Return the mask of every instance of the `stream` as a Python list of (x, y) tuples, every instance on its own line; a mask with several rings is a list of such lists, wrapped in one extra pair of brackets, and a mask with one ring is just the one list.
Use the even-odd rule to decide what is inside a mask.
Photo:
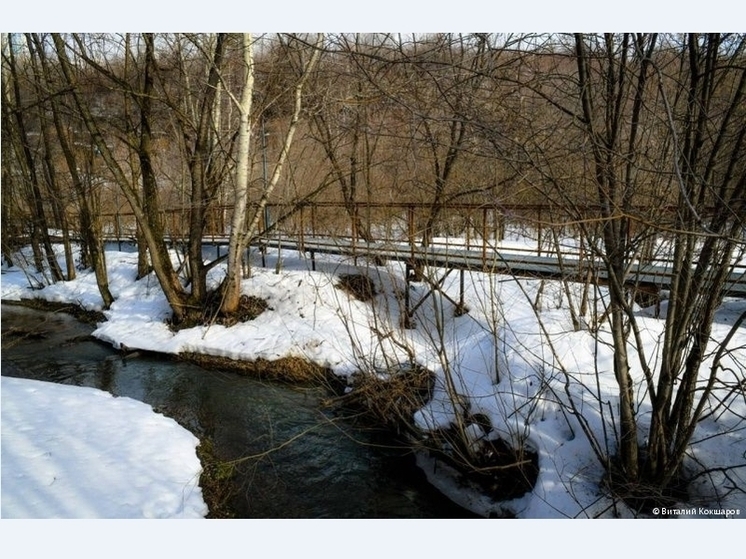
[(363, 429), (322, 409), (320, 402), (325, 395), (322, 389), (302, 388), (252, 379), (230, 372), (208, 369), (153, 354), (123, 358), (119, 352), (90, 338), (91, 328), (65, 313), (43, 312), (14, 305), (2, 304), (2, 375), (98, 388), (117, 396), (125, 396), (150, 404), (155, 410), (172, 417), (199, 437), (208, 436), (220, 461), (250, 457), (239, 465), (231, 508), (239, 518), (463, 518), (472, 516), (430, 486), (411, 455), (394, 445), (386, 434)]

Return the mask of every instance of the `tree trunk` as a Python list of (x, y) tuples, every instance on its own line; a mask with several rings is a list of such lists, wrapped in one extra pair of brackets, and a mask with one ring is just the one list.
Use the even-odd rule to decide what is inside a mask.
[[(627, 303), (624, 289), (627, 263), (626, 237), (627, 219), (617, 214), (625, 202), (626, 192), (619, 189), (613, 158), (619, 142), (619, 111), (623, 89), (625, 56), (618, 61), (612, 55), (613, 49), (609, 43), (610, 37), (606, 36), (606, 48), (607, 52), (605, 113), (603, 125), (604, 135), (596, 132), (594, 98), (594, 91), (590, 73), (589, 58), (582, 35), (576, 34), (575, 39), (579, 94), (584, 121), (583, 125), (591, 146), (595, 171), (594, 176), (603, 222), (604, 262), (610, 285), (609, 294), (609, 308), (614, 354), (613, 361), (615, 378), (618, 386), (620, 439), (617, 458), (625, 478), (624, 482), (635, 483), (639, 480), (639, 450), (633, 386), (630, 374), (628, 350)], [(617, 63), (620, 67), (617, 74), (614, 67)]]
[(19, 151), (22, 155), (22, 164), (26, 172), (26, 178), (31, 196), (30, 208), (32, 213), (32, 241), (36, 267), (41, 273), (43, 266), (42, 257), (39, 246), (43, 246), (47, 261), (54, 281), (62, 280), (64, 276), (54, 253), (49, 235), (49, 228), (44, 207), (44, 200), (41, 192), (35, 160), (30, 147), (30, 143), (23, 111), (20, 105), (21, 95), (14, 55), (15, 47), (11, 44), (9, 50), (9, 64), (11, 83), (14, 93), (15, 101), (13, 113), (17, 133), (14, 137), (19, 144)]
[(226, 45), (226, 34), (218, 33), (216, 39), (215, 49), (210, 64), (204, 95), (201, 100), (193, 150), (190, 154), (188, 163), (192, 185), (189, 218), (189, 226), (188, 259), (192, 283), (191, 300), (194, 305), (203, 304), (206, 298), (206, 270), (203, 262), (202, 247), (207, 211), (214, 202), (215, 194), (221, 180), (215, 171), (215, 143), (212, 138), (219, 114), (215, 109), (220, 100), (218, 92), (221, 85), (220, 76)]
[(240, 115), (238, 137), (238, 149), (234, 193), (234, 211), (232, 219), (228, 252), (228, 260), (226, 276), (221, 287), (222, 302), (220, 311), (226, 314), (234, 313), (239, 309), (240, 295), (240, 287), (242, 276), (243, 235), (246, 225), (246, 216), (248, 204), (248, 195), (251, 131), (251, 113), (254, 84), (254, 73), (253, 40), (251, 34), (243, 34), (243, 50), (245, 71), (242, 94), (238, 108)]
[(242, 273), (242, 254), (256, 233), (269, 197), (279, 181), (300, 119), (303, 89), (320, 56), (323, 35), (319, 34), (311, 57), (294, 89), (294, 108), (289, 127), (271, 178), (258, 202), (252, 218), (247, 224), (249, 154), (251, 127), (250, 115), (252, 94), (254, 85), (254, 62), (250, 34), (245, 34), (244, 39), (244, 62), (246, 66), (246, 72), (241, 100), (239, 106), (241, 121), (239, 132), (234, 211), (228, 257), (228, 268), (226, 276), (221, 286), (222, 302), (220, 311), (224, 314), (231, 314), (236, 312), (239, 308)]
[[(173, 268), (164, 238), (159, 216), (155, 216), (152, 210), (142, 207), (148, 203), (146, 194), (145, 201), (141, 203), (136, 187), (130, 183), (110, 149), (104, 140), (101, 132), (87, 105), (78, 90), (73, 68), (68, 57), (65, 44), (59, 34), (52, 34), (63, 74), (71, 90), (75, 104), (90, 134), (95, 145), (128, 201), (141, 228), (151, 256), (152, 265), (164, 293), (174, 313), (174, 323), (180, 323), (195, 313), (199, 313), (202, 309), (195, 309), (187, 304), (188, 295)], [(157, 196), (155, 185), (149, 184), (151, 196)]]
[[(79, 173), (78, 161), (67, 135), (62, 125), (57, 98), (53, 96), (50, 101), (52, 116), (57, 138), (65, 160), (77, 198), (79, 209), (81, 244), (81, 258), (85, 262), (85, 255), (90, 256), (90, 264), (93, 268), (104, 309), (108, 309), (114, 300), (108, 286), (108, 277), (105, 258), (103, 251), (103, 244), (98, 233), (95, 229), (94, 215), (90, 206), (90, 196), (86, 191)], [(40, 61), (41, 68), (48, 83), (52, 83), (51, 74), (46, 57), (44, 47), (38, 35), (32, 35)]]

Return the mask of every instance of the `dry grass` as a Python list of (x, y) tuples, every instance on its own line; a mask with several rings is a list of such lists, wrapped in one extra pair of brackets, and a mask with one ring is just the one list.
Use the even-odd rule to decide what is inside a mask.
[(360, 301), (366, 302), (374, 298), (377, 294), (375, 283), (367, 276), (360, 274), (344, 274), (339, 276), (339, 283), (336, 284), (336, 287), (349, 294)]
[(201, 436), (200, 443), (195, 450), (202, 465), (199, 484), (202, 490), (203, 498), (208, 507), (206, 518), (235, 518), (236, 515), (230, 504), (237, 491), (233, 478), (235, 470), (232, 466), (218, 459), (212, 441)]
[(296, 384), (310, 384), (328, 383), (333, 375), (329, 369), (313, 363), (304, 358), (296, 357), (285, 357), (274, 360), (261, 359), (251, 360), (237, 360), (224, 357), (187, 352), (179, 354), (179, 358), (206, 368), (214, 370), (226, 370), (255, 378), (273, 380)]
[(435, 380), (434, 373), (422, 367), (413, 367), (389, 372), (369, 373), (358, 373), (352, 376), (352, 391), (327, 401), (327, 405), (350, 411), (367, 418), (373, 423), (391, 428), (398, 432), (413, 431), (413, 414), (430, 400)]

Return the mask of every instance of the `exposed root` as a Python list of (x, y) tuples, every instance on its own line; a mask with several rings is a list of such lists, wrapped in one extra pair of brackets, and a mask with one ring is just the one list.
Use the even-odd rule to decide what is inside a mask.
[(177, 323), (172, 320), (168, 321), (169, 326), (172, 330), (177, 331), (202, 325), (218, 324), (229, 327), (241, 322), (253, 320), (270, 307), (266, 300), (253, 296), (241, 295), (238, 309), (232, 313), (225, 313), (221, 310), (222, 300), (220, 292), (216, 290), (209, 293), (204, 304), (199, 313), (185, 317), (182, 321)]

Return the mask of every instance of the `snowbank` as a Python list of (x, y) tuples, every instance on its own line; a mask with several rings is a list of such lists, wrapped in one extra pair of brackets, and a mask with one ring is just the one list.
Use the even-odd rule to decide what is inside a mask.
[(199, 440), (171, 419), (156, 413), (146, 404), (125, 397), (116, 398), (103, 391), (24, 379), (2, 377), (2, 500), (0, 515), (5, 518), (202, 518), (208, 513), (198, 482), (202, 467), (195, 453)]
[[(438, 377), (432, 400), (414, 416), (417, 424), (425, 430), (447, 427), (461, 411), (454, 401), (463, 401), (471, 413), (489, 417), (492, 434), (514, 445), (526, 445), (538, 453), (540, 475), (532, 492), (510, 503), (510, 513), (522, 518), (589, 517), (633, 514), (612, 501), (599, 484), (603, 473), (578, 420), (567, 408), (568, 393), (579, 406), (586, 427), (601, 441), (609, 433), (608, 452), (615, 453), (611, 418), (618, 413), (610, 335), (602, 326), (595, 337), (589, 330), (573, 331), (565, 292), (558, 283), (478, 273), (468, 274), (464, 291), (468, 314), (455, 314), (452, 301), (459, 299), (459, 275), (444, 276), (441, 287), (450, 297), (430, 296), (417, 312), (415, 330), (400, 329), (402, 291), (408, 287), (413, 305), (428, 295), (426, 284), (404, 285), (402, 265), (354, 267), (352, 259), (317, 257), (315, 272), (298, 252), (267, 253), (267, 268), (254, 267), (251, 279), (243, 280), (243, 292), (266, 299), (270, 308), (253, 321), (227, 328), (215, 325), (172, 332), (164, 322), (170, 310), (153, 274), (136, 282), (136, 255), (111, 251), (107, 253), (111, 288), (116, 300), (93, 335), (116, 346), (173, 353), (193, 352), (239, 359), (274, 359), (287, 356), (303, 357), (344, 377), (362, 367), (374, 372), (414, 359)], [(746, 447), (746, 399), (730, 390), (743, 378), (746, 360), (746, 328), (740, 328), (733, 337), (719, 397), (728, 399), (699, 425), (691, 452), (699, 468), (731, 468), (702, 477), (693, 497), (700, 506), (738, 510), (741, 518), (746, 517), (746, 468), (740, 467)], [(82, 272), (75, 281), (58, 283), (40, 290), (30, 290), (24, 274), (5, 269), (0, 287), (3, 299), (34, 296), (57, 301), (74, 301), (89, 309), (101, 309), (92, 272)], [(365, 272), (376, 284), (378, 294), (370, 304), (358, 301), (334, 286), (340, 274)], [(718, 312), (712, 336), (722, 339), (735, 318), (746, 309), (746, 301), (728, 300)], [(655, 356), (664, 322), (640, 311), (639, 319), (647, 355)], [(638, 391), (638, 421), (643, 429), (651, 414), (644, 389)], [(210, 282), (215, 286), (224, 272), (219, 266), (211, 271)], [(642, 387), (642, 371), (632, 368), (633, 380)], [(603, 305), (604, 289), (596, 293), (597, 305)], [(282, 258), (281, 273), (275, 273), (277, 258)], [(727, 492), (732, 484), (742, 489)]]

